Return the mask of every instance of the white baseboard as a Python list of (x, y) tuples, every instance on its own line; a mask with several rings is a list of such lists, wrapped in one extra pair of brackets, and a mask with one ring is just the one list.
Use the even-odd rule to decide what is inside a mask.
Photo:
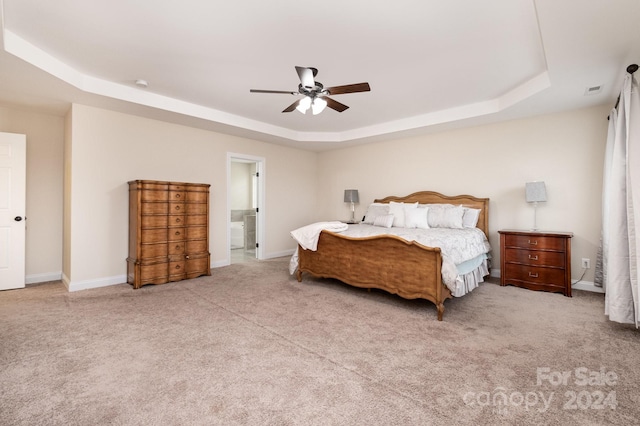
[(109, 286), (111, 285), (122, 284), (127, 282), (127, 276), (125, 275), (116, 276), (96, 279), (81, 281), (77, 281), (73, 282), (69, 281), (67, 277), (63, 275), (63, 282), (67, 288), (69, 292), (91, 289), (96, 288)]
[(601, 287), (599, 287), (595, 286), (595, 283), (591, 282), (582, 281), (578, 283), (572, 281), (572, 289), (575, 290), (580, 290), (601, 293), (605, 294), (605, 290)]
[(210, 267), (211, 268), (217, 268), (231, 265), (229, 260), (221, 260), (223, 261), (219, 261), (211, 262)]
[(281, 257), (290, 256), (289, 257), (293, 255), (295, 251), (295, 249), (290, 249), (292, 250), (286, 250), (284, 251), (271, 253), (267, 255), (265, 255), (264, 259), (272, 259)]
[(62, 272), (60, 271), (58, 272), (54, 272), (38, 274), (33, 274), (25, 276), (25, 284), (32, 284), (53, 281), (58, 281), (62, 279)]

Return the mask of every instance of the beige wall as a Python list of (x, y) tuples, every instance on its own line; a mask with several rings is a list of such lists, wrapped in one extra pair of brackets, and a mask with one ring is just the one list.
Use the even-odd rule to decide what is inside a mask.
[[(124, 277), (127, 246), (127, 180), (154, 179), (212, 183), (211, 242), (212, 262), (217, 265), (226, 263), (226, 160), (228, 152), (265, 158), (266, 258), (284, 254), (295, 248), (288, 231), (316, 220), (348, 218), (349, 208), (342, 200), (344, 188), (359, 188), (361, 201), (355, 214), (362, 216), (368, 203), (376, 197), (428, 189), (448, 194), (468, 193), (491, 199), (490, 234), (496, 265), (499, 257), (498, 229), (532, 227), (533, 210), (524, 200), (524, 182), (532, 180), (546, 181), (549, 201), (539, 207), (538, 224), (543, 229), (573, 231), (573, 278), (581, 275), (580, 258), (589, 257), (594, 265), (600, 230), (600, 192), (608, 106), (568, 112), (325, 152), (319, 154), (74, 104), (72, 111), (65, 118), (0, 106), (0, 131), (27, 134), (27, 283), (57, 279), (63, 270), (69, 282), (96, 286)], [(593, 281), (593, 268), (585, 275), (585, 281)]]
[[(126, 271), (128, 231), (128, 180), (143, 179), (205, 183), (211, 184), (210, 247), (213, 265), (227, 263), (227, 152), (265, 158), (265, 239), (263, 250), (265, 258), (289, 253), (294, 247), (289, 231), (314, 220), (317, 167), (317, 154), (310, 152), (211, 132), (80, 105), (72, 105), (71, 142), (72, 156), (67, 157), (71, 164), (67, 166), (72, 177), (69, 193), (70, 210), (64, 213), (70, 219), (70, 267), (64, 271), (72, 289), (104, 285), (121, 281)], [(292, 203), (291, 194), (306, 194)]]
[(390, 195), (404, 195), (421, 190), (434, 190), (447, 195), (468, 194), (490, 199), (490, 241), (493, 247), (494, 267), (499, 269), (499, 228), (530, 229), (533, 225), (533, 208), (524, 201), (524, 186), (526, 181), (541, 180), (546, 182), (548, 201), (538, 208), (538, 227), (544, 230), (570, 231), (574, 233), (572, 244), (572, 273), (575, 280), (583, 273), (579, 263), (582, 257), (590, 258), (592, 267), (585, 276), (585, 281), (593, 281), (593, 270), (600, 234), (603, 155), (606, 140), (608, 107), (604, 106), (495, 124), (321, 153), (318, 158), (319, 182), (319, 202), (321, 216), (327, 218), (348, 218), (350, 209), (342, 200), (344, 188), (358, 188), (361, 202), (355, 213), (362, 217), (368, 204), (375, 198)]
[(61, 243), (63, 222), (62, 221), (63, 142), (64, 120), (60, 117), (6, 107), (0, 107), (0, 131), (25, 134), (27, 143), (26, 188), (26, 275), (27, 283), (60, 279), (62, 267), (62, 247)]

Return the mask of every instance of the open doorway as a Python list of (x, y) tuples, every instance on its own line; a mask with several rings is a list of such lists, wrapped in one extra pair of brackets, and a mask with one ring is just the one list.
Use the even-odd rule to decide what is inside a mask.
[(264, 173), (264, 159), (240, 154), (228, 154), (228, 198), (227, 233), (229, 264), (248, 262), (262, 258), (260, 246), (262, 242), (261, 235), (262, 223), (261, 219), (264, 211), (262, 206)]

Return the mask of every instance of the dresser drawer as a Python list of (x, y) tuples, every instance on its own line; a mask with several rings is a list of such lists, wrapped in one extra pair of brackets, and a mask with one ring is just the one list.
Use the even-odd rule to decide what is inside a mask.
[(168, 254), (173, 256), (176, 255), (184, 255), (186, 246), (184, 241), (180, 241), (178, 242), (172, 242), (168, 244)]
[(167, 228), (154, 228), (152, 229), (143, 229), (141, 232), (141, 243), (146, 243), (167, 242)]
[(163, 278), (165, 283), (167, 278), (168, 273), (167, 266), (168, 266), (167, 262), (159, 262), (161, 263), (147, 264), (140, 264), (140, 278), (143, 283), (148, 283), (150, 282), (159, 283)]
[(187, 240), (202, 239), (206, 239), (208, 231), (206, 226), (192, 226), (188, 228), (187, 227), (186, 233), (187, 231)]
[(169, 215), (168, 218), (168, 226), (171, 227), (184, 227), (185, 225), (185, 216), (183, 215)]
[(207, 204), (208, 200), (208, 191), (188, 191), (186, 194), (186, 199), (188, 202), (199, 203), (203, 203)]
[(167, 185), (150, 184), (143, 184), (143, 189), (140, 194), (142, 201), (168, 201), (168, 194), (166, 190)]
[(181, 280), (185, 278), (185, 267), (186, 263), (184, 257), (185, 256), (174, 256), (176, 257), (171, 256), (170, 258), (168, 272), (169, 270), (169, 281), (176, 281)]
[(190, 256), (186, 261), (186, 270), (187, 278), (193, 278), (202, 275), (210, 275), (209, 254), (204, 254), (199, 256)]
[(506, 264), (504, 273), (505, 275), (505, 280), (507, 283), (512, 280), (522, 281), (539, 284), (552, 284), (557, 283), (557, 285), (562, 286), (564, 282), (565, 274), (565, 269), (530, 266), (514, 264)]
[(183, 191), (169, 191), (169, 201), (177, 201), (181, 202), (185, 201), (186, 197), (186, 193)]
[(536, 266), (552, 266), (564, 268), (565, 266), (565, 254), (561, 252), (538, 251), (512, 248), (506, 248), (505, 253), (505, 262), (510, 263), (517, 263)]
[(207, 208), (207, 204), (201, 203), (186, 203), (185, 207), (186, 209), (186, 213), (189, 214), (206, 214), (208, 209)]
[(168, 231), (168, 240), (171, 241), (181, 241), (185, 240), (187, 234), (186, 229), (185, 227), (171, 227)]
[(185, 212), (185, 203), (183, 202), (170, 202), (169, 205), (169, 214), (184, 214)]
[(207, 216), (207, 215), (202, 214), (204, 215), (188, 215), (186, 216), (187, 226), (200, 225), (206, 225), (208, 217)]
[(140, 247), (141, 254), (141, 258), (146, 259), (161, 257), (166, 257), (168, 253), (168, 246), (166, 242), (161, 243), (151, 244), (141, 244)]
[(155, 214), (168, 214), (168, 203), (164, 202), (142, 202), (140, 209), (142, 215)]
[(565, 246), (566, 238), (549, 236), (538, 236), (534, 234), (532, 235), (505, 235), (505, 247), (515, 247), (528, 249), (545, 250), (565, 251)]
[(205, 240), (187, 240), (186, 243), (185, 251), (190, 254), (197, 253), (203, 253), (208, 252), (208, 248), (207, 241)]
[(143, 229), (148, 228), (166, 228), (168, 224), (168, 219), (166, 215), (142, 215), (141, 218), (141, 226)]

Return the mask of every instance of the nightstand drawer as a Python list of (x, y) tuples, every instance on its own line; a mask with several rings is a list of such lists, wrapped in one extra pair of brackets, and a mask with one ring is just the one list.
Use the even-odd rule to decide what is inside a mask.
[(565, 267), (565, 252), (558, 252), (538, 251), (510, 248), (505, 248), (505, 262), (510, 263), (517, 263), (525, 265), (542, 266), (551, 266), (563, 268)]
[(535, 234), (529, 235), (505, 235), (505, 247), (515, 247), (534, 250), (548, 250), (565, 251), (566, 243), (566, 238), (547, 236), (539, 236)]
[(505, 275), (505, 280), (508, 284), (509, 280), (514, 280), (539, 284), (550, 284), (557, 283), (560, 287), (564, 281), (565, 275), (565, 269), (530, 266), (514, 264), (506, 264), (504, 273)]

